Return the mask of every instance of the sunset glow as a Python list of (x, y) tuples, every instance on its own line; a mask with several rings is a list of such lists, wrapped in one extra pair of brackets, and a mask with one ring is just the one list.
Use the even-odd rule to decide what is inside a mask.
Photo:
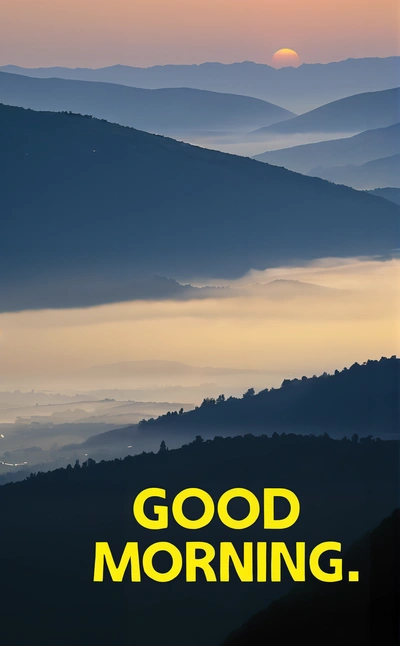
[(273, 63), (275, 67), (280, 67), (291, 66), (296, 67), (301, 64), (300, 58), (296, 51), (292, 49), (288, 48), (283, 48), (274, 53), (273, 59)]
[(287, 0), (283, 3), (272, 0), (171, 0), (167, 3), (163, 0), (116, 0), (112, 3), (107, 0), (36, 0), (3, 0), (0, 27), (0, 65), (14, 64), (32, 67), (57, 65), (99, 67), (118, 63), (143, 67), (160, 64), (187, 64), (217, 61), (228, 63), (249, 60), (270, 64), (274, 52), (287, 45), (300, 53), (302, 63), (338, 61), (351, 57), (392, 56), (399, 52), (398, 24), (399, 12), (398, 0), (352, 0), (348, 2), (333, 0)]

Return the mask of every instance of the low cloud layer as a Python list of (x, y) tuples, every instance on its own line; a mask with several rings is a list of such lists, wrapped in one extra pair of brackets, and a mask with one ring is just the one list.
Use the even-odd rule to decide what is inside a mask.
[(394, 259), (385, 262), (372, 258), (332, 259), (327, 258), (298, 267), (282, 267), (260, 272), (252, 271), (240, 280), (228, 284), (209, 280), (208, 284), (221, 287), (210, 291), (206, 298), (187, 300), (142, 300), (82, 309), (31, 311), (0, 315), (0, 345), (2, 356), (1, 383), (8, 386), (29, 385), (35, 387), (68, 381), (81, 370), (94, 365), (136, 360), (176, 360), (191, 364), (277, 371), (295, 375), (312, 373), (342, 367), (350, 363), (397, 353), (399, 344), (398, 323), (399, 310), (400, 260)]

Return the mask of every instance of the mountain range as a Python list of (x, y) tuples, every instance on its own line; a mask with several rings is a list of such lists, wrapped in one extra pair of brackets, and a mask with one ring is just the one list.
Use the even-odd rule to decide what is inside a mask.
[(335, 183), (350, 186), (357, 189), (371, 189), (388, 186), (395, 188), (400, 188), (400, 151), (399, 153), (380, 159), (375, 159), (364, 164), (358, 165), (348, 164), (350, 165), (312, 169), (309, 174), (310, 175), (322, 178)]
[(304, 64), (296, 68), (291, 67), (276, 69), (266, 65), (247, 61), (239, 63), (225, 64), (211, 62), (198, 65), (170, 65), (142, 68), (119, 65), (97, 69), (55, 67), (30, 69), (11, 65), (4, 66), (0, 69), (6, 72), (46, 78), (53, 77), (94, 81), (101, 81), (149, 89), (173, 87), (178, 88), (186, 87), (252, 96), (278, 104), (296, 112), (304, 112), (326, 103), (354, 94), (392, 88), (399, 85), (400, 71), (400, 57), (389, 57), (387, 58), (374, 58), (352, 59), (325, 64)]
[(81, 375), (92, 377), (111, 379), (130, 376), (131, 377), (138, 376), (142, 379), (156, 379), (162, 377), (169, 377), (183, 379), (191, 377), (208, 378), (219, 376), (251, 374), (261, 374), (266, 372), (259, 370), (224, 368), (220, 368), (208, 366), (203, 367), (190, 365), (176, 361), (154, 360), (145, 360), (143, 361), (128, 361), (110, 364), (92, 366), (80, 372)]
[(143, 422), (142, 427), (145, 432), (162, 429), (166, 431), (171, 429), (184, 431), (191, 428), (206, 429), (221, 429), (257, 427), (264, 430), (289, 429), (335, 429), (365, 432), (372, 429), (379, 432), (398, 433), (398, 396), (400, 380), (400, 359), (392, 358), (383, 358), (379, 361), (369, 361), (362, 365), (356, 363), (342, 371), (337, 371), (332, 375), (324, 374), (318, 377), (284, 380), (280, 389), (262, 390), (257, 394), (250, 392), (241, 399), (231, 397), (225, 401), (204, 400), (202, 406), (183, 415), (173, 415), (169, 413), (154, 420)]
[(265, 101), (251, 97), (186, 88), (173, 88), (149, 90), (102, 82), (89, 82), (54, 78), (44, 79), (0, 72), (0, 102), (5, 104), (45, 111), (70, 111), (92, 116), (153, 133), (180, 136), (211, 132), (243, 132), (295, 116), (291, 112)]
[(379, 188), (367, 191), (373, 195), (378, 196), (393, 202), (396, 204), (400, 205), (400, 188), (394, 188), (387, 187), (383, 188)]
[(81, 115), (39, 112), (0, 105), (0, 169), (3, 180), (0, 207), (4, 215), (0, 251), (0, 270), (10, 278), (0, 286), (2, 311), (39, 307), (71, 306), (76, 291), (76, 305), (103, 301), (115, 284), (120, 300), (132, 298), (132, 281), (142, 281), (148, 275), (172, 276), (176, 279), (198, 277), (232, 278), (242, 276), (251, 268), (262, 269), (284, 263), (330, 256), (388, 254), (398, 246), (399, 207), (382, 199), (249, 159), (207, 150)]
[(372, 130), (368, 130), (354, 136), (340, 139), (329, 140), (311, 144), (306, 144), (264, 153), (253, 157), (257, 160), (284, 167), (297, 172), (307, 173), (313, 169), (334, 166), (342, 166), (350, 164), (362, 164), (376, 159), (390, 156), (400, 152), (400, 122), (393, 125)]
[(358, 133), (368, 130), (389, 126), (399, 122), (400, 86), (390, 89), (353, 95), (329, 103), (293, 118), (285, 122), (263, 127), (247, 135), (248, 140), (258, 140), (279, 135), (294, 135), (310, 133)]
[[(173, 279), (155, 275), (137, 276), (132, 274), (127, 276), (123, 280), (117, 281), (111, 274), (108, 278), (104, 275), (102, 281), (96, 281), (94, 275), (90, 281), (85, 280), (74, 282), (74, 290), (69, 290), (61, 283), (59, 287), (63, 291), (61, 300), (55, 299), (54, 285), (51, 280), (40, 284), (35, 292), (28, 290), (24, 293), (24, 309), (34, 309), (50, 307), (85, 307), (98, 305), (99, 303), (106, 304), (116, 303), (128, 300), (138, 300), (145, 301), (164, 300), (185, 301), (194, 299), (221, 298), (229, 296), (229, 287), (198, 287), (187, 284), (182, 284)], [(20, 297), (18, 293), (14, 294), (10, 292), (7, 299), (7, 307), (16, 310), (20, 309), (19, 301)]]
[[(341, 371), (336, 370), (333, 375), (323, 374), (318, 377), (284, 380), (280, 388), (263, 389), (256, 395), (254, 389), (250, 389), (240, 398), (205, 398), (201, 406), (181, 414), (171, 411), (155, 419), (143, 420), (139, 425), (139, 432), (148, 437), (152, 434), (165, 439), (178, 436), (184, 437), (197, 432), (204, 434), (229, 433), (235, 430), (244, 434), (253, 430), (269, 433), (279, 431), (304, 433), (325, 431), (344, 434), (363, 433), (398, 434), (398, 395), (400, 379), (400, 359), (392, 357), (375, 361), (371, 360), (362, 365), (357, 363)], [(131, 444), (137, 433), (137, 427), (131, 426), (126, 428), (114, 430), (90, 437), (82, 444), (82, 448)]]

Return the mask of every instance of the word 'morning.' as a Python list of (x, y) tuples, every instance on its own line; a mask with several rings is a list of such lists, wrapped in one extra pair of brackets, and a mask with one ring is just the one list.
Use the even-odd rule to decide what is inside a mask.
[[(199, 488), (187, 488), (178, 493), (173, 500), (171, 508), (173, 518), (181, 527), (191, 530), (198, 530), (208, 525), (213, 519), (216, 512), (221, 522), (230, 529), (239, 530), (248, 528), (258, 520), (261, 512), (261, 506), (259, 500), (255, 494), (246, 488), (233, 488), (223, 493), (216, 504), (209, 493)], [(263, 517), (264, 529), (285, 529), (293, 525), (298, 519), (300, 512), (300, 501), (292, 491), (282, 488), (264, 488), (263, 493)], [(166, 489), (156, 488), (149, 488), (140, 492), (136, 497), (133, 504), (133, 513), (136, 520), (143, 527), (150, 530), (159, 530), (168, 528), (169, 520), (169, 509), (167, 505), (154, 504), (152, 508), (154, 519), (147, 516), (144, 509), (146, 502), (154, 498), (167, 499)], [(184, 503), (192, 497), (200, 500), (204, 507), (204, 512), (199, 518), (194, 520), (186, 517), (183, 510)], [(228, 510), (229, 503), (236, 498), (244, 499), (248, 504), (249, 510), (247, 516), (242, 519), (236, 519), (231, 517)], [(275, 519), (274, 510), (276, 497), (286, 499), (290, 507), (289, 515), (282, 519)]]
[[(186, 582), (196, 582), (200, 571), (207, 582), (229, 582), (232, 568), (235, 572), (241, 582), (281, 582), (283, 562), (293, 581), (302, 582), (306, 581), (306, 546), (304, 542), (296, 542), (296, 556), (292, 558), (285, 543), (281, 542), (244, 542), (240, 556), (232, 542), (220, 542), (219, 547), (219, 563), (215, 564), (216, 550), (211, 544), (199, 541), (187, 542), (184, 556), (175, 544), (163, 541), (152, 544), (140, 554), (138, 542), (127, 542), (118, 565), (115, 563), (108, 542), (98, 542), (95, 547), (94, 582), (104, 582), (105, 565), (113, 582), (122, 582), (130, 566), (130, 582), (141, 582), (143, 574), (148, 578), (159, 583), (167, 583), (177, 578), (184, 570)], [(337, 582), (343, 579), (342, 558), (329, 558), (329, 572), (320, 567), (320, 556), (330, 551), (341, 552), (341, 544), (333, 541), (326, 541), (314, 547), (308, 557), (308, 564), (311, 574), (321, 582)], [(153, 560), (161, 552), (167, 553), (171, 564), (168, 570), (160, 572), (155, 566)], [(348, 580), (352, 582), (358, 581), (358, 572), (348, 572)]]

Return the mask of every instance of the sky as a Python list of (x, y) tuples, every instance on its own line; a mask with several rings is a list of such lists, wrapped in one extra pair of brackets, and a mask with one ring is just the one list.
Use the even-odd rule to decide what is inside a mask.
[(395, 0), (36, 0), (2, 0), (0, 16), (0, 65), (13, 64), (30, 67), (59, 65), (66, 66), (99, 67), (118, 63), (144, 67), (158, 64), (199, 63), (210, 61), (231, 62), (249, 60), (270, 64), (275, 51), (286, 47), (296, 50), (302, 62), (311, 63), (374, 56), (383, 57), (400, 54), (400, 3)]
[[(399, 317), (400, 311), (400, 260), (350, 259), (322, 259), (301, 267), (284, 267), (250, 273), (232, 285), (237, 291), (231, 298), (221, 297), (183, 302), (164, 301), (119, 303), (83, 309), (21, 312), (0, 315), (0, 350), (2, 358), (0, 385), (10, 387), (54, 387), (65, 376), (71, 375), (72, 383), (76, 383), (76, 372), (90, 366), (136, 360), (175, 360), (194, 365), (267, 370), (295, 376), (319, 374), (367, 360), (398, 354), (400, 349)], [(277, 279), (296, 280), (317, 285), (326, 289), (288, 299), (287, 292), (278, 285), (272, 298), (256, 285)], [(111, 382), (106, 387), (116, 387)]]

